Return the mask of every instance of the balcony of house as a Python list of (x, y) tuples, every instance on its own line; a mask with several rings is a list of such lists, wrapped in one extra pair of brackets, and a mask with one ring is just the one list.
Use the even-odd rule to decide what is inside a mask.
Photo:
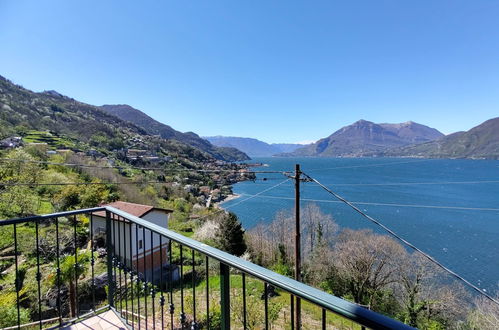
[[(34, 328), (106, 329), (128, 328), (149, 329), (320, 329), (411, 329), (407, 325), (219, 250), (169, 230), (163, 225), (163, 220), (151, 221), (130, 213), (143, 212), (151, 214), (152, 210), (124, 210), (123, 204), (121, 208), (109, 206), (0, 221), (1, 234), (10, 240), (10, 265), (2, 274), (7, 284), (1, 289), (8, 291), (11, 299), (1, 307), (10, 309), (7, 329)], [(169, 212), (158, 210), (158, 219), (162, 219), (160, 212)]]

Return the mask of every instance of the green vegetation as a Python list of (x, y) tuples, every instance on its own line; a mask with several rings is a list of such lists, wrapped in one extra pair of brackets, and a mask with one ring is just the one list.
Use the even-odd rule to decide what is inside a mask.
[[(91, 157), (84, 154), (67, 151), (50, 155), (46, 153), (47, 147), (43, 145), (27, 145), (21, 148), (0, 152), (0, 218), (5, 219), (52, 212), (93, 207), (120, 199), (128, 201), (170, 208), (174, 211), (170, 227), (190, 236), (205, 217), (215, 212), (199, 203), (206, 198), (198, 187), (212, 182), (211, 189), (220, 188), (219, 182), (226, 183), (217, 177), (217, 184), (210, 174), (177, 171), (185, 167), (176, 162), (167, 163), (163, 172), (138, 169), (123, 161), (115, 160), (120, 168), (106, 168), (109, 159)], [(59, 239), (56, 240), (54, 220), (39, 221), (38, 230), (38, 249), (36, 242), (36, 228), (34, 223), (16, 225), (17, 245), (14, 246), (14, 228), (10, 226), (0, 226), (0, 285), (0, 298), (2, 325), (8, 326), (17, 324), (17, 290), (20, 298), (20, 315), (22, 323), (56, 317), (57, 276), (55, 272), (57, 262), (61, 265), (62, 313), (68, 317), (76, 313), (76, 301), (86, 307), (91, 300), (90, 279), (89, 218), (82, 215), (75, 218), (59, 218)], [(94, 270), (96, 275), (106, 274), (105, 259), (98, 258), (94, 250), (95, 263)], [(97, 293), (97, 307), (106, 303), (102, 286)], [(40, 259), (40, 300), (38, 296), (37, 269), (37, 251)], [(15, 285), (15, 250), (16, 246), (18, 250), (18, 281)], [(78, 261), (75, 268), (74, 249), (78, 249)], [(59, 244), (60, 260), (55, 256)], [(105, 182), (118, 182), (131, 184), (114, 184)], [(192, 161), (190, 166), (201, 166)], [(58, 165), (67, 163), (79, 166)], [(161, 183), (146, 183), (154, 180)], [(41, 314), (37, 311), (40, 302)], [(78, 290), (75, 284), (78, 278)]]
[(0, 76), (0, 140), (14, 135), (23, 136), (25, 143), (47, 143), (51, 149), (62, 149), (85, 150), (91, 147), (106, 155), (111, 153), (118, 154), (120, 150), (131, 148), (136, 149), (147, 150), (155, 155), (175, 158), (182, 162), (190, 163), (213, 162), (217, 160), (227, 161), (246, 160), (248, 156), (234, 148), (221, 148), (215, 147), (205, 140), (192, 133), (181, 133), (168, 126), (155, 121), (139, 111), (134, 109), (140, 116), (145, 117), (150, 121), (136, 121), (132, 118), (119, 119), (122, 113), (108, 114), (105, 108), (86, 104), (65, 96), (50, 92), (36, 93), (19, 86)]
[(60, 136), (56, 133), (52, 133), (47, 131), (43, 131), (29, 130), (23, 136), (23, 141), (28, 144), (47, 144), (49, 148), (54, 149), (59, 149), (76, 148), (78, 143), (70, 139)]
[(244, 238), (244, 231), (240, 222), (237, 217), (234, 213), (230, 213), (220, 219), (219, 228), (216, 234), (216, 238), (217, 246), (222, 250), (234, 255), (239, 256), (243, 255), (247, 248)]

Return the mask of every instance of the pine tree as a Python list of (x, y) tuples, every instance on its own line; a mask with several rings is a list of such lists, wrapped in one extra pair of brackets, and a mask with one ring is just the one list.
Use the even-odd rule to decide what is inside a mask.
[(217, 242), (220, 249), (236, 256), (240, 256), (246, 251), (247, 247), (246, 243), (244, 239), (244, 230), (236, 215), (233, 213), (228, 213), (226, 216), (222, 217), (217, 234)]

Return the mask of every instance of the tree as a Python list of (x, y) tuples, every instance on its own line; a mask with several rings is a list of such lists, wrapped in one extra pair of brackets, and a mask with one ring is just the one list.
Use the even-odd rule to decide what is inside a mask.
[(431, 291), (435, 290), (435, 279), (442, 274), (440, 269), (419, 253), (416, 252), (411, 255), (408, 254), (399, 265), (399, 286), (396, 290), (398, 298), (403, 309), (403, 314), (404, 322), (416, 328), (422, 315), (429, 307), (429, 305), (435, 303), (430, 298)]
[(217, 232), (216, 239), (217, 243), (220, 249), (229, 253), (237, 256), (241, 256), (246, 251), (247, 247), (244, 237), (244, 230), (236, 215), (231, 212), (222, 217), (221, 216), (219, 227)]
[(300, 217), (303, 240), (304, 240), (302, 247), (305, 255), (309, 255), (313, 253), (316, 247), (320, 247), (328, 242), (332, 242), (332, 238), (336, 233), (338, 229), (338, 225), (334, 221), (330, 214), (323, 213), (318, 205), (313, 203), (308, 203), (302, 208)]
[(465, 310), (467, 293), (465, 289), (456, 283), (444, 285), (443, 282), (450, 282), (450, 280), (445, 278), (446, 274), (437, 266), (421, 254), (415, 252), (405, 256), (399, 264), (399, 279), (394, 289), (398, 300), (403, 309), (402, 314), (402, 318), (404, 322), (414, 327), (426, 328), (433, 324), (440, 324), (448, 326), (462, 320), (464, 317), (463, 311)]
[(398, 280), (399, 262), (406, 253), (403, 247), (392, 239), (386, 236), (374, 234), (371, 230), (358, 230), (344, 229), (340, 234), (337, 242), (334, 247), (333, 256), (338, 275), (348, 284), (348, 288), (356, 303), (367, 305), (370, 307), (375, 303), (375, 297), (380, 294), (382, 289), (388, 288), (390, 284), (394, 283)]
[[(473, 330), (474, 329), (492, 330), (499, 329), (499, 305), (488, 299), (484, 297), (480, 297), (475, 300), (475, 308), (468, 317), (468, 322)], [(499, 300), (499, 294), (498, 293), (494, 299)]]
[(28, 184), (36, 184), (40, 175), (41, 169), (38, 164), (33, 163), (34, 158), (23, 150), (16, 149), (8, 153), (5, 158), (11, 160), (0, 163), (0, 182), (9, 184), (0, 186), (0, 208), (2, 215), (9, 217), (30, 215), (36, 213), (40, 203), (40, 199), (36, 191)]
[[(76, 310), (77, 302), (75, 280), (85, 273), (86, 267), (90, 259), (90, 254), (85, 252), (81, 253), (77, 250), (77, 264), (76, 262), (75, 255), (64, 256), (60, 262), (60, 279), (61, 283), (68, 283), (69, 287), (69, 296), (71, 316), (74, 317), (76, 316)], [(54, 276), (55, 281), (57, 281), (57, 276)]]
[[(271, 224), (260, 224), (252, 229), (249, 235), (248, 241), (252, 255), (257, 259), (260, 264), (268, 266), (276, 262), (283, 253), (288, 256), (294, 255), (294, 240), (289, 238), (294, 237), (295, 217), (290, 210), (277, 212)], [(325, 244), (331, 244), (338, 227), (331, 215), (323, 213), (319, 207), (315, 204), (306, 204), (301, 211), (301, 219), (302, 255), (305, 259), (309, 258), (315, 249)], [(294, 260), (288, 260), (292, 264)]]

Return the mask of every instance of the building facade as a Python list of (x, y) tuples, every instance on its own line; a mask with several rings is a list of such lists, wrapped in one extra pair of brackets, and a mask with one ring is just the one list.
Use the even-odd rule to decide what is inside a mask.
[[(114, 255), (119, 256), (121, 262), (130, 267), (130, 265), (138, 272), (140, 276), (148, 280), (157, 278), (162, 266), (165, 273), (169, 272), (168, 251), (169, 242), (165, 239), (160, 240), (159, 235), (139, 225), (133, 224), (126, 220), (113, 214), (111, 225), (111, 238)], [(169, 216), (173, 211), (168, 209), (158, 208), (146, 205), (118, 201), (102, 206), (111, 206), (167, 229), (168, 225)], [(106, 215), (105, 211), (100, 211), (92, 214), (92, 229), (94, 237), (105, 236), (106, 232)]]

